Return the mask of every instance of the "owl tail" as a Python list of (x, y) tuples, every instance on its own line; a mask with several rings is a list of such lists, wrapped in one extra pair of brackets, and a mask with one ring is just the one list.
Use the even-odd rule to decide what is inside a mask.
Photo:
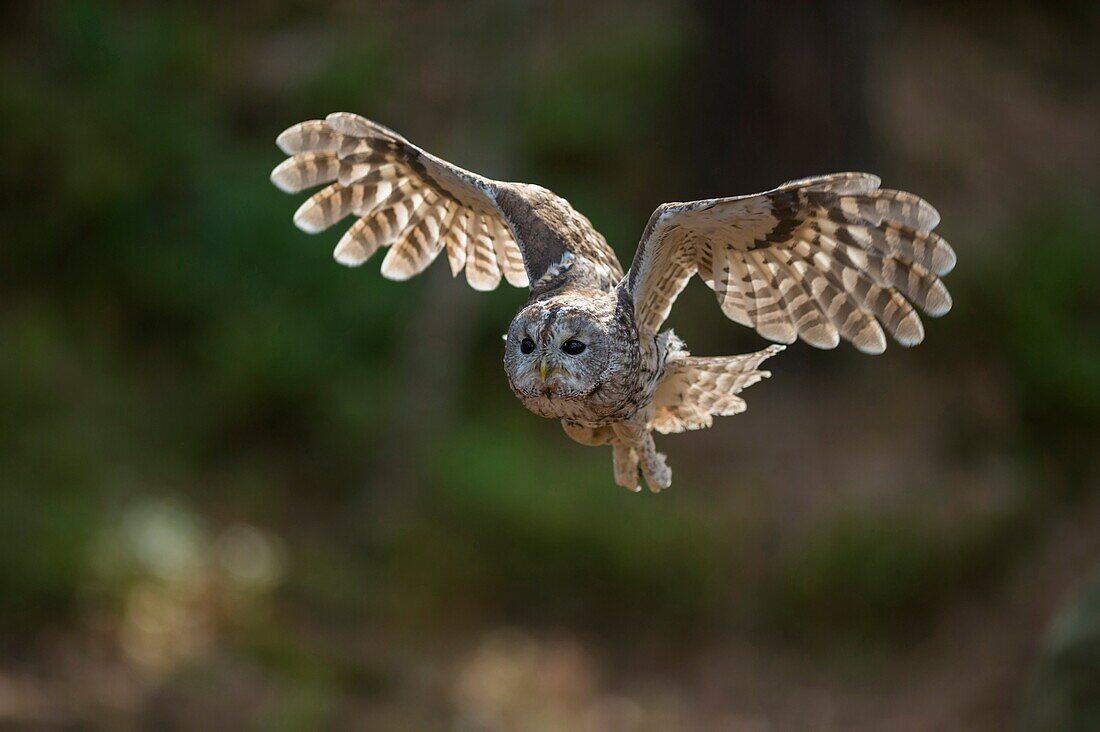
[(650, 422), (652, 429), (664, 434), (707, 428), (712, 425), (713, 416), (728, 416), (738, 414), (746, 410), (747, 404), (738, 394), (745, 388), (771, 375), (769, 371), (758, 369), (761, 363), (785, 348), (781, 345), (773, 345), (754, 353), (723, 357), (689, 357), (686, 352), (673, 353), (666, 366), (666, 372), (653, 399), (654, 412)]

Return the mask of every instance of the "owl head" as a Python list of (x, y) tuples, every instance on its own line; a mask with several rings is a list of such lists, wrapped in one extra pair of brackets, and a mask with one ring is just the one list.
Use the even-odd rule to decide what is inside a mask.
[(592, 303), (551, 298), (533, 303), (521, 310), (513, 320), (505, 339), (505, 370), (512, 388), (521, 395), (528, 398), (579, 399), (591, 394), (607, 376), (614, 353), (613, 322), (600, 308), (591, 307)]

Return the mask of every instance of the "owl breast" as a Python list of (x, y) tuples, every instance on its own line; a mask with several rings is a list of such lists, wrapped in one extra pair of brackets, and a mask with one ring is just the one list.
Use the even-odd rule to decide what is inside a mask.
[(531, 397), (517, 392), (517, 396), (528, 410), (542, 417), (559, 419), (565, 418), (583, 425), (593, 427), (603, 426), (628, 419), (652, 400), (652, 393), (636, 388), (636, 384), (625, 384), (621, 386), (612, 385), (599, 387), (589, 395), (577, 398), (562, 398), (551, 395)]

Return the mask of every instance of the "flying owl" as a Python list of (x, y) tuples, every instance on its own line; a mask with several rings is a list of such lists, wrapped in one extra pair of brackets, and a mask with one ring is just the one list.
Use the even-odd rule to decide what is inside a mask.
[(317, 233), (352, 215), (356, 218), (335, 247), (335, 260), (356, 267), (387, 246), (380, 270), (390, 280), (404, 280), (420, 273), (444, 250), (454, 277), (461, 273), (475, 290), (493, 290), (503, 279), (515, 287), (530, 287), (530, 298), (512, 321), (504, 340), (504, 368), (511, 389), (529, 411), (560, 420), (566, 434), (581, 444), (612, 446), (615, 483), (637, 492), (643, 479), (653, 492), (669, 487), (672, 473), (651, 434), (709, 428), (714, 417), (744, 412), (743, 389), (770, 375), (760, 365), (785, 347), (777, 344), (748, 355), (693, 358), (672, 331), (661, 329), (678, 295), (695, 274), (713, 291), (725, 316), (772, 341), (791, 344), (797, 337), (816, 348), (834, 348), (843, 337), (864, 353), (880, 354), (887, 346), (886, 332), (905, 347), (921, 343), (925, 331), (915, 308), (935, 317), (948, 312), (952, 301), (941, 279), (957, 260), (950, 246), (933, 231), (941, 218), (932, 206), (912, 193), (880, 188), (880, 178), (867, 173), (840, 173), (796, 180), (759, 194), (660, 205), (649, 219), (629, 270), (625, 272), (603, 236), (565, 200), (539, 185), (491, 180), (435, 157), (384, 126), (347, 112), (291, 126), (276, 141), (289, 157), (272, 171), (271, 180), (282, 190), (292, 193), (327, 183), (296, 211), (293, 222), (305, 232)]

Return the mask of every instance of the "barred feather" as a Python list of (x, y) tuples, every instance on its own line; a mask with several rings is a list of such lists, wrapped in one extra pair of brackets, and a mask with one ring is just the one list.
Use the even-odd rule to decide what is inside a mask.
[(394, 237), (390, 249), (382, 263), (381, 272), (387, 279), (402, 281), (421, 271), (416, 268), (420, 258), (420, 247), (427, 253), (429, 246), (427, 239), (429, 230), (422, 227), (437, 210), (439, 195), (429, 188), (415, 201), (415, 206), (411, 207), (404, 225)]
[(412, 180), (405, 179), (391, 185), (387, 182), (382, 183), (368, 195), (364, 196), (362, 205), (354, 211), (360, 217), (345, 234), (334, 251), (334, 256), (340, 263), (351, 266), (359, 266), (380, 248), (392, 245), (403, 228), (409, 204), (422, 195), (420, 186)]
[[(699, 248), (698, 261), (704, 264), (708, 256), (712, 261), (712, 285), (724, 314), (733, 321), (748, 327), (755, 327), (749, 315), (746, 293), (742, 291), (737, 280), (733, 279), (732, 270), (728, 253), (724, 247), (714, 247), (707, 243)], [(685, 267), (685, 271), (690, 275), (690, 270)], [(675, 297), (669, 297), (670, 304)]]
[(489, 216), (479, 213), (473, 223), (473, 232), (468, 231), (467, 258), (466, 274), (468, 283), (476, 290), (492, 290), (499, 284), (502, 274), (498, 264), (493, 239), (494, 229), (490, 226)]
[[(797, 249), (792, 252), (774, 251), (776, 257), (786, 256), (793, 269), (806, 284), (818, 306), (819, 311), (828, 321), (841, 337), (851, 342), (861, 351), (873, 354), (881, 353), (887, 347), (882, 329), (875, 318), (876, 306), (864, 301), (846, 288), (842, 277), (832, 267), (823, 269), (811, 259), (799, 256)], [(830, 341), (830, 347), (836, 345), (835, 341)]]
[(815, 347), (825, 349), (835, 348), (839, 342), (839, 332), (837, 328), (820, 309), (809, 283), (792, 265), (789, 259), (780, 255), (773, 250), (763, 250), (763, 254), (778, 270), (778, 276), (790, 285), (785, 300), (791, 319), (795, 324), (799, 338)]
[(292, 155), (303, 152), (320, 151), (335, 152), (339, 147), (342, 136), (335, 132), (325, 120), (310, 120), (291, 126), (277, 137), (276, 144), (285, 154)]
[(783, 284), (787, 284), (785, 276), (782, 285), (776, 271), (764, 259), (759, 252), (746, 252), (743, 256), (753, 279), (753, 284), (756, 295), (755, 304), (757, 308), (757, 327), (760, 333), (771, 340), (783, 343), (793, 343), (797, 337), (797, 328), (791, 316), (783, 291)]
[(446, 243), (446, 249), (453, 277), (465, 268), (467, 260), (467, 225), (473, 214), (468, 208), (461, 208), (456, 213), (445, 237)]
[(493, 241), (496, 258), (506, 280), (512, 285), (518, 287), (528, 286), (528, 279), (521, 252), (504, 221), (499, 219), (494, 219), (497, 229), (493, 235)]
[(284, 192), (293, 193), (337, 180), (340, 164), (335, 152), (301, 152), (287, 159), (271, 172), (271, 181)]
[(343, 218), (351, 214), (354, 191), (350, 188), (346, 188), (337, 183), (333, 183), (304, 202), (294, 214), (294, 224), (307, 233), (316, 233), (324, 230)]

